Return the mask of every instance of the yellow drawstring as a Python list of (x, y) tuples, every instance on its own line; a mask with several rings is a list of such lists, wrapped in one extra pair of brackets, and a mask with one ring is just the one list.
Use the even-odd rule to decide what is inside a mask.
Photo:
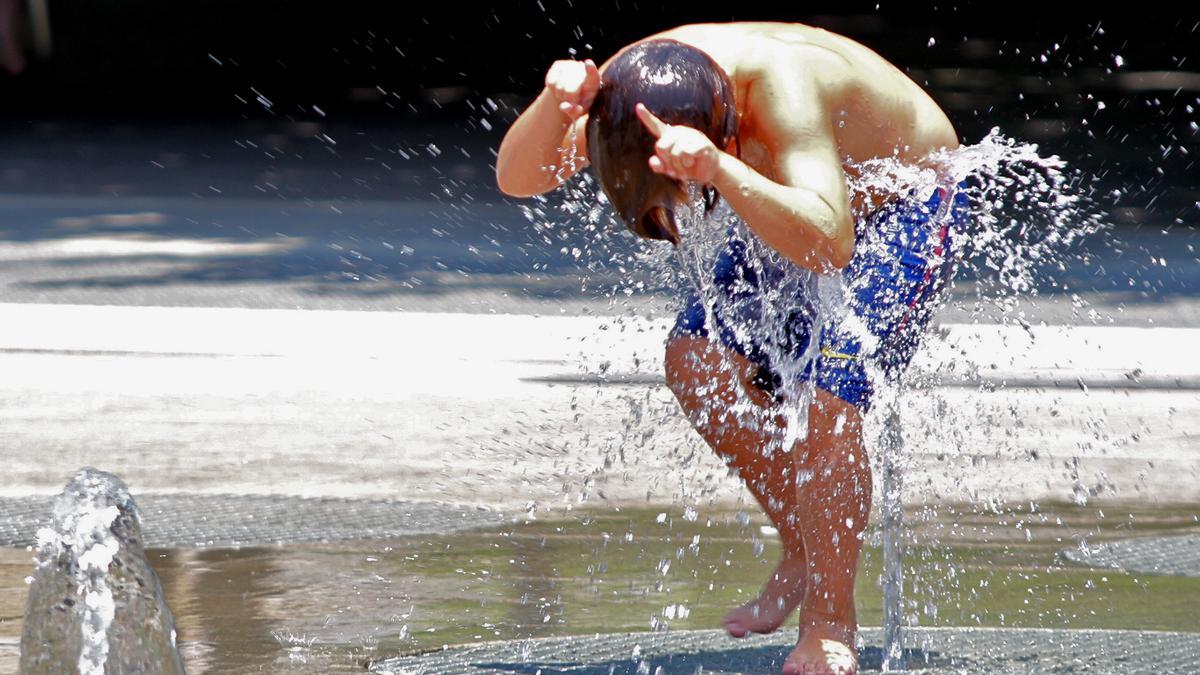
[(821, 355), (827, 358), (847, 360), (859, 360), (859, 355), (846, 354), (835, 351), (827, 347), (821, 347)]

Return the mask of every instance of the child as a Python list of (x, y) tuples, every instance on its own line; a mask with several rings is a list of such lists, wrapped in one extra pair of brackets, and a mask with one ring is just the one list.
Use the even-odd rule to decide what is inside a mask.
[[(589, 164), (618, 216), (639, 236), (679, 243), (681, 235), (672, 209), (687, 200), (689, 181), (703, 187), (710, 207), (719, 194), (746, 227), (731, 230), (712, 273), (716, 299), (690, 301), (666, 344), (666, 380), (695, 429), (738, 473), (779, 531), (784, 555), (757, 599), (726, 614), (723, 626), (732, 637), (772, 632), (799, 608), (801, 637), (785, 663), (784, 673), (856, 673), (854, 579), (871, 497), (871, 474), (862, 439), (862, 418), (872, 396), (871, 374), (893, 379), (907, 366), (949, 274), (953, 228), (963, 205), (949, 186), (924, 194), (848, 194), (846, 178), (853, 165), (879, 157), (921, 165), (932, 152), (959, 146), (955, 130), (943, 112), (914, 82), (871, 50), (844, 37), (803, 25), (768, 23), (684, 25), (627, 46), (600, 68), (590, 61), (556, 61), (548, 71), (544, 90), (511, 126), (498, 152), (497, 176), (500, 189), (513, 197), (546, 193)], [(785, 329), (755, 325), (777, 280), (788, 274), (842, 275), (850, 316), (814, 326), (813, 313), (772, 307)], [(784, 372), (816, 385), (807, 413), (807, 430), (788, 434), (787, 405), (797, 403)], [(793, 297), (790, 307), (813, 307), (813, 298)], [(779, 255), (758, 256), (764, 245)]]

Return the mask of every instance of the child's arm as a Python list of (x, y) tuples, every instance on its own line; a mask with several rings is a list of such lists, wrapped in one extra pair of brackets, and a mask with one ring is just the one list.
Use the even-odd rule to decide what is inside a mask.
[(508, 130), (499, 149), (496, 166), (498, 187), (507, 195), (525, 197), (550, 191), (587, 165), (585, 129), (587, 112), (600, 86), (600, 72), (591, 60), (583, 61), (555, 61), (547, 73), (545, 88)]
[(658, 140), (649, 164), (651, 170), (679, 180), (694, 180), (714, 186), (733, 209), (765, 243), (800, 266), (818, 273), (831, 273), (848, 265), (855, 243), (854, 224), (836, 141), (824, 107), (815, 97), (816, 86), (790, 86), (795, 76), (786, 79), (788, 88), (777, 86), (765, 78), (758, 80), (748, 95), (748, 112), (752, 114), (773, 155), (778, 181), (768, 178), (734, 156), (716, 147), (703, 133), (685, 126), (666, 125), (639, 103), (638, 116)]

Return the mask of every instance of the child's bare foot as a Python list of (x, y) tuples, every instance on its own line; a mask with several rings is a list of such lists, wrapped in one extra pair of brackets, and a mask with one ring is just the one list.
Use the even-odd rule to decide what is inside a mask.
[(728, 612), (723, 619), (723, 625), (730, 636), (738, 638), (755, 633), (765, 634), (775, 631), (787, 618), (802, 600), (805, 592), (806, 565), (804, 559), (784, 558), (779, 564), (756, 599)]
[(855, 675), (858, 671), (857, 653), (854, 648), (856, 626), (852, 620), (848, 626), (839, 621), (817, 620), (804, 620), (808, 617), (801, 619), (801, 636), (797, 645), (787, 658), (782, 671), (784, 675)]

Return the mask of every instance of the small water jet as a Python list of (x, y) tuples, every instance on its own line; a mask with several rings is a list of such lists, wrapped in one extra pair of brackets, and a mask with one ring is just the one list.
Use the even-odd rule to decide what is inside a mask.
[(114, 675), (124, 673), (182, 674), (184, 670), (177, 646), (173, 616), (166, 603), (158, 577), (148, 563), (143, 549), (140, 513), (126, 485), (116, 476), (89, 467), (80, 470), (55, 501), (50, 525), (38, 531), (36, 571), (31, 580), (21, 643), (20, 672), (26, 675), (77, 673), (81, 675)]

